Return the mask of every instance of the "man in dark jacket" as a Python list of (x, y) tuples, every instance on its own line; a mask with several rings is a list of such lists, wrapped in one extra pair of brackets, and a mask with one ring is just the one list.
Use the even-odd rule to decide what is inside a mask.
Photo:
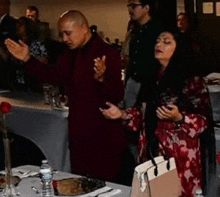
[(11, 64), (9, 60), (9, 55), (7, 50), (4, 45), (4, 40), (7, 38), (11, 38), (15, 39), (16, 31), (16, 19), (15, 19), (9, 15), (10, 11), (10, 0), (0, 0), (0, 89), (7, 89), (11, 87), (11, 81), (13, 81)]
[(141, 84), (149, 88), (150, 93), (151, 84), (155, 78), (156, 70), (155, 66), (154, 51), (154, 47), (156, 43), (156, 39), (162, 31), (163, 28), (160, 23), (156, 22), (153, 18), (153, 10), (154, 0), (129, 0), (127, 5), (129, 13), (131, 20), (136, 22), (138, 24), (131, 32), (131, 37), (129, 47), (129, 64), (126, 76), (127, 81), (125, 97), (125, 107), (128, 108), (134, 106), (137, 100), (137, 96), (139, 92)]
[(71, 164), (73, 173), (83, 175), (88, 174), (95, 177), (110, 181), (116, 181), (120, 166), (120, 158), (122, 153), (127, 145), (120, 121), (106, 120), (98, 108), (105, 106), (105, 102), (109, 101), (116, 104), (123, 99), (123, 83), (121, 79), (121, 60), (119, 52), (103, 42), (97, 34), (93, 35), (90, 31), (87, 19), (81, 12), (72, 10), (65, 13), (59, 18), (58, 25), (60, 35), (69, 48), (65, 51), (63, 55), (59, 57), (55, 68), (47, 67), (42, 63), (30, 56), (28, 46), (23, 43), (16, 43), (9, 39), (5, 42), (10, 52), (17, 58), (25, 62), (29, 73), (37, 75), (44, 81), (53, 84), (66, 86), (69, 102), (69, 147), (71, 155)]
[(9, 37), (13, 38), (15, 36), (16, 32), (16, 20), (14, 18), (9, 15), (10, 11), (10, 0), (0, 0), (0, 40), (3, 41), (7, 38)]

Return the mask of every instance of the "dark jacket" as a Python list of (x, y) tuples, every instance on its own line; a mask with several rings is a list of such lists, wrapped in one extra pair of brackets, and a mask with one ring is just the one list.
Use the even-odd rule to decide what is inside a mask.
[[(27, 64), (28, 72), (38, 76), (43, 80), (58, 85), (66, 87), (69, 100), (69, 146), (71, 157), (72, 172), (76, 174), (87, 174), (107, 180), (112, 181), (116, 178), (120, 165), (120, 157), (122, 152), (127, 144), (122, 129), (121, 121), (117, 120), (115, 121), (107, 120), (99, 110), (99, 107), (103, 107), (106, 101), (116, 104), (123, 99), (124, 92), (123, 83), (121, 79), (121, 60), (119, 52), (108, 45), (101, 40), (97, 34), (82, 48), (77, 50), (71, 50), (67, 49), (62, 56), (59, 57), (55, 68), (48, 67), (32, 57)], [(94, 59), (106, 55), (106, 69), (104, 82), (101, 83), (94, 79)]]
[(0, 41), (4, 41), (6, 38), (10, 38), (14, 39), (16, 34), (16, 19), (12, 17), (8, 14), (3, 18), (3, 19), (1, 23), (0, 24)]

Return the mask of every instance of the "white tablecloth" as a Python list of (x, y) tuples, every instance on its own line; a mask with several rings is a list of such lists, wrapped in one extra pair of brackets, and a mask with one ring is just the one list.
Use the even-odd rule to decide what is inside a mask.
[[(39, 197), (40, 195), (41, 194), (37, 194), (30, 188), (33, 186), (39, 191), (41, 191), (41, 187), (40, 180), (39, 178), (24, 178), (19, 184), (16, 188), (19, 192), (21, 197)], [(126, 186), (121, 185), (108, 182), (107, 181), (106, 185), (114, 189), (120, 189), (121, 191), (121, 193), (116, 195), (113, 196), (115, 197), (129, 197), (131, 188)], [(67, 173), (58, 171), (58, 173), (54, 174), (53, 179), (56, 180), (67, 178), (75, 177), (77, 176), (69, 173)], [(21, 169), (29, 170), (39, 172), (39, 168), (40, 167), (27, 165), (28, 166), (24, 166), (18, 167)]]
[(49, 163), (53, 168), (61, 171), (70, 172), (70, 162), (68, 144), (68, 120), (67, 122), (68, 111), (66, 110), (57, 109), (52, 110), (50, 106), (44, 104), (43, 100), (43, 96), (38, 94), (17, 92), (6, 93), (0, 94), (0, 102), (6, 101), (12, 104), (13, 108), (11, 113), (7, 114), (6, 118), (7, 126), (15, 133), (29, 139), (37, 145), (41, 150), (47, 159)]

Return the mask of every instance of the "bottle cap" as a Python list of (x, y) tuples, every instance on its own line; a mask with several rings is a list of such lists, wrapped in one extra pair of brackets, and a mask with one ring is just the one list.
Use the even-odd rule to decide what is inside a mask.
[(44, 164), (48, 163), (48, 161), (46, 160), (42, 160), (43, 165)]
[(202, 190), (201, 189), (197, 189), (196, 192), (196, 194), (202, 194)]

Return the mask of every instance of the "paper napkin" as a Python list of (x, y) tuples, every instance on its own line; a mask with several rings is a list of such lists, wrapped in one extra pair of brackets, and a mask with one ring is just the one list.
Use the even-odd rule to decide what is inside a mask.
[[(108, 186), (104, 186), (106, 187), (101, 188), (87, 194), (81, 195), (78, 197), (93, 197), (97, 195), (99, 195), (99, 197), (110, 197), (115, 195), (121, 193), (121, 190), (119, 189), (114, 189), (111, 191), (107, 192), (107, 191), (112, 189), (112, 188)], [(102, 193), (105, 192), (107, 193)]]
[[(28, 170), (16, 168), (13, 168), (12, 170), (12, 174), (13, 176), (17, 176), (22, 179), (23, 178), (30, 177), (28, 176), (33, 176), (38, 174), (38, 172), (35, 172)], [(5, 171), (0, 171), (0, 174), (5, 174)]]

